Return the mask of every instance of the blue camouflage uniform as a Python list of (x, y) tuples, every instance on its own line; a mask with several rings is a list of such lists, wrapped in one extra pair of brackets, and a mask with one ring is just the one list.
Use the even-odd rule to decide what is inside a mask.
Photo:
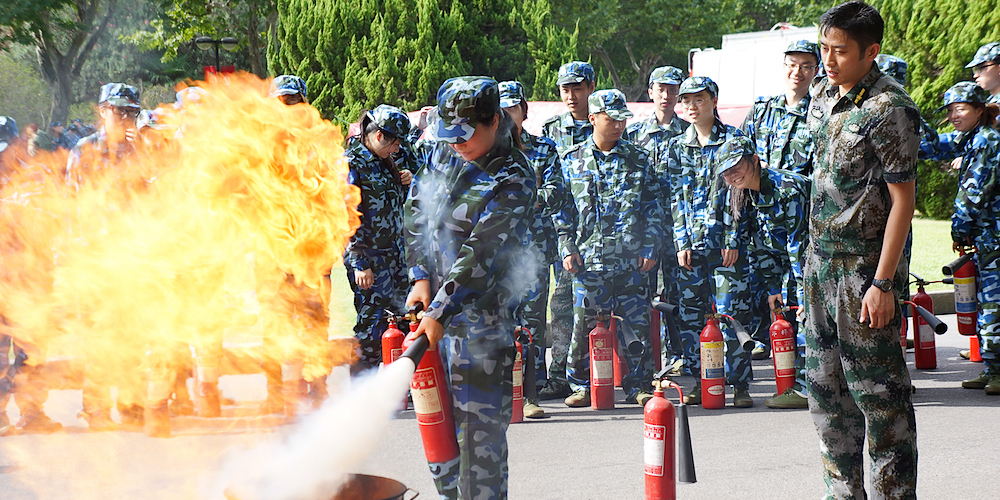
[[(678, 286), (680, 301), (678, 326), (685, 353), (685, 372), (697, 376), (700, 372), (700, 344), (699, 335), (705, 324), (705, 314), (710, 313), (713, 303), (719, 313), (730, 315), (745, 325), (750, 323), (751, 304), (745, 220), (737, 225), (729, 211), (724, 181), (718, 173), (718, 151), (723, 144), (735, 137), (744, 135), (738, 129), (724, 124), (716, 118), (710, 138), (704, 146), (699, 145), (696, 128), (693, 124), (681, 135), (675, 137), (667, 144), (665, 157), (669, 171), (673, 201), (673, 237), (677, 251), (691, 250), (691, 270), (678, 266)], [(738, 342), (734, 329), (722, 324), (726, 345), (726, 383), (745, 390), (752, 379), (750, 356)], [(717, 96), (717, 85), (705, 76), (686, 79), (681, 88), (681, 94), (695, 93), (704, 89)], [(723, 267), (721, 249), (738, 249), (739, 257), (732, 267)]]
[(535, 175), (525, 156), (515, 148), (509, 134), (514, 127), (500, 124), (497, 143), (486, 155), (474, 161), (465, 161), (447, 144), (465, 141), (474, 133), (476, 105), (500, 112), (497, 82), (486, 77), (460, 77), (447, 80), (438, 91), (438, 106), (429, 113), (429, 131), (438, 141), (417, 149), (420, 167), (414, 176), (406, 204), (405, 225), (408, 248), (407, 260), (411, 280), (429, 280), (433, 298), (424, 315), (438, 321), (446, 330), (439, 346), (449, 378), (460, 457), (447, 463), (429, 463), (441, 499), (502, 499), (507, 497), (507, 451), (506, 430), (511, 418), (513, 350), (516, 306), (526, 292), (524, 281), (513, 279), (523, 263), (523, 241), (532, 217), (536, 196)]
[[(536, 260), (526, 270), (533, 271), (532, 285), (527, 296), (519, 304), (517, 314), (521, 324), (531, 332), (531, 342), (535, 349), (535, 382), (538, 390), (542, 389), (547, 381), (546, 364), (547, 303), (549, 294), (549, 267), (558, 260), (558, 242), (552, 218), (555, 211), (562, 210), (568, 195), (555, 145), (551, 139), (535, 136), (522, 129), (520, 136), (523, 151), (536, 175), (538, 202), (535, 208), (534, 216), (524, 241), (526, 249)], [(522, 83), (515, 81), (499, 82), (501, 108), (509, 108), (526, 101)]]
[[(358, 318), (353, 332), (361, 350), (360, 369), (377, 367), (382, 360), (381, 337), (387, 327), (387, 311), (400, 312), (403, 308), (409, 283), (407, 278), (403, 229), (403, 207), (406, 197), (406, 188), (401, 184), (398, 169), (387, 164), (391, 159), (382, 160), (365, 147), (359, 138), (353, 138), (345, 153), (350, 165), (348, 181), (361, 189), (360, 225), (349, 241), (344, 254), (344, 261), (348, 279), (355, 296), (354, 301)], [(375, 122), (385, 135), (397, 138), (409, 133), (410, 125), (406, 114), (393, 106), (381, 105), (368, 113), (367, 119)], [(370, 289), (362, 289), (356, 283), (354, 271), (373, 270), (374, 281)]]
[[(951, 233), (953, 241), (965, 246), (974, 246), (978, 276), (977, 299), (978, 304), (977, 331), (984, 368), (980, 383), (963, 382), (963, 387), (979, 388), (996, 376), (998, 389), (1000, 389), (1000, 178), (1000, 133), (993, 127), (981, 125), (968, 132), (951, 132), (939, 135), (933, 130), (922, 139), (920, 155), (922, 159), (941, 160), (962, 159), (959, 174), (958, 194), (955, 199)], [(960, 82), (946, 91), (943, 108), (955, 102), (985, 103), (988, 99), (985, 91), (973, 82)]]
[[(573, 197), (573, 205), (555, 216), (561, 257), (577, 254), (582, 260), (582, 270), (573, 275), (574, 299), (574, 331), (567, 362), (567, 377), (574, 392), (590, 392), (589, 332), (596, 324), (596, 314), (600, 311), (611, 311), (624, 319), (618, 323), (618, 341), (624, 346), (623, 329), (631, 329), (639, 339), (648, 338), (649, 326), (648, 310), (650, 297), (646, 272), (640, 271), (640, 258), (654, 259), (663, 236), (658, 196), (659, 184), (645, 151), (627, 141), (620, 140), (610, 151), (601, 151), (591, 137), (562, 155), (563, 172)], [(624, 352), (628, 373), (621, 381), (628, 401), (635, 401), (640, 392), (651, 393), (652, 355), (646, 348), (641, 356)], [(588, 102), (591, 115), (606, 112), (613, 120), (624, 120), (632, 116), (625, 106), (625, 96), (617, 90), (602, 90), (591, 95)]]
[[(907, 183), (915, 180), (920, 121), (916, 106), (898, 84), (874, 66), (851, 91), (841, 97), (839, 87), (824, 78), (814, 85), (808, 123), (814, 139), (814, 169), (810, 199), (810, 244), (804, 271), (807, 338), (806, 363), (810, 411), (819, 433), (828, 498), (866, 498), (863, 451), (866, 439), (871, 467), (871, 498), (915, 499), (917, 464), (915, 421), (909, 374), (900, 344), (900, 308), (886, 326), (877, 329), (858, 321), (862, 298), (872, 284), (879, 262), (892, 202), (887, 183)], [(898, 292), (888, 290), (896, 300)]]
[[(665, 126), (659, 124), (655, 113), (651, 113), (649, 117), (632, 123), (626, 129), (623, 138), (646, 150), (651, 164), (661, 184), (661, 192), (659, 199), (663, 216), (663, 227), (668, 228), (672, 227), (671, 201), (669, 173), (665, 167), (666, 163), (657, 156), (665, 150), (664, 146), (670, 139), (683, 133), (690, 124), (674, 113), (669, 124)], [(676, 253), (672, 238), (664, 238), (657, 259), (657, 267), (659, 271), (655, 270), (650, 273), (650, 284), (652, 293), (658, 292), (657, 276), (662, 272), (664, 301), (671, 304), (678, 303), (676, 283)], [(684, 79), (682, 71), (670, 66), (655, 68), (650, 74), (649, 86), (659, 83), (670, 85), (680, 85)], [(670, 346), (680, 351), (681, 346)]]
[[(551, 294), (549, 306), (552, 315), (550, 335), (552, 342), (552, 360), (548, 373), (549, 380), (546, 389), (552, 389), (552, 393), (557, 396), (569, 393), (570, 389), (566, 378), (568, 350), (572, 335), (573, 314), (573, 280), (571, 274), (562, 269), (562, 263), (558, 258), (552, 267), (556, 282)], [(542, 124), (542, 136), (556, 143), (557, 155), (560, 157), (570, 148), (587, 140), (593, 134), (593, 128), (589, 120), (575, 120), (569, 111), (565, 113), (551, 117)], [(594, 82), (594, 71), (589, 63), (574, 61), (561, 66), (556, 85), (584, 82)]]

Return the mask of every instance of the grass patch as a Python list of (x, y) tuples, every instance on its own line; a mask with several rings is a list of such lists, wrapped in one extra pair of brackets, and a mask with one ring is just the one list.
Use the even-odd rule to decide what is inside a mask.
[[(951, 248), (952, 242), (950, 232), (951, 220), (936, 220), (915, 216), (912, 223), (913, 235), (912, 255), (910, 265), (910, 271), (926, 280), (933, 281), (943, 279), (942, 267), (957, 257)], [(935, 283), (928, 286), (928, 290), (951, 290), (953, 286)]]

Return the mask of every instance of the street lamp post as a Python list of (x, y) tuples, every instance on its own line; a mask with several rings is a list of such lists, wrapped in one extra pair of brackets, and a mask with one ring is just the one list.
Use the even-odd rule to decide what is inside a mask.
[(225, 50), (232, 51), (236, 49), (239, 41), (233, 37), (224, 37), (218, 40), (206, 36), (196, 37), (194, 41), (197, 47), (202, 50), (208, 50), (214, 46), (215, 52), (215, 63), (214, 70), (217, 72), (221, 71), (219, 50), (220, 44)]

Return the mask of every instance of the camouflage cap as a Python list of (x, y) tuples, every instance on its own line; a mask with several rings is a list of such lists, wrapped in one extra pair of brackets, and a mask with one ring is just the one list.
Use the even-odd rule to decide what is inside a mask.
[(633, 117), (633, 113), (627, 108), (625, 95), (620, 91), (616, 89), (609, 89), (593, 92), (588, 99), (589, 114), (597, 114), (605, 111), (612, 120), (626, 120)]
[(17, 137), (18, 137), (19, 133), (16, 122), (12, 117), (4, 116), (0, 116), (0, 152), (4, 151), (8, 146), (8, 142)]
[(905, 60), (896, 56), (885, 54), (879, 54), (876, 58), (876, 63), (881, 71), (895, 79), (901, 86), (905, 85), (906, 77), (907, 64)]
[(1000, 42), (992, 42), (984, 45), (979, 48), (971, 62), (964, 67), (968, 68), (972, 68), (981, 64), (1000, 59)]
[(953, 103), (970, 103), (985, 104), (988, 102), (989, 96), (985, 90), (974, 82), (970, 81), (964, 81), (956, 84), (949, 88), (944, 94), (943, 105), (936, 109), (939, 111), (946, 108)]
[(292, 95), (297, 93), (301, 95), (303, 99), (307, 99), (307, 89), (306, 84), (303, 79), (297, 76), (288, 74), (275, 77), (272, 83), (271, 88), (270, 97), (276, 97), (284, 95)]
[(718, 86), (711, 78), (702, 76), (698, 76), (694, 77), (690, 77), (683, 81), (680, 87), (679, 95), (691, 94), (706, 90), (714, 97), (718, 97)]
[(670, 66), (663, 66), (654, 69), (651, 73), (649, 79), (649, 85), (650, 87), (655, 83), (678, 85), (684, 80), (684, 75), (681, 69)]
[(724, 143), (719, 149), (717, 153), (718, 174), (721, 175), (726, 171), (734, 167), (746, 156), (757, 154), (753, 143), (747, 136), (739, 135), (731, 138)]
[(145, 109), (140, 111), (136, 123), (136, 128), (140, 130), (147, 127), (154, 130), (163, 130), (167, 127), (162, 122), (163, 118), (162, 113), (159, 109), (147, 110)]
[(99, 104), (108, 104), (114, 106), (120, 107), (139, 108), (139, 91), (133, 86), (121, 83), (109, 83), (102, 86), (100, 91)]
[(448, 79), (441, 86), (437, 94), (438, 105), (427, 112), (428, 130), (435, 139), (449, 143), (462, 143), (470, 139), (474, 133), (476, 124), (484, 120), (491, 119), (500, 109), (498, 84), (494, 79), (482, 76), (466, 76)]
[(498, 84), (500, 99), (500, 108), (506, 108), (516, 106), (522, 102), (527, 101), (523, 85), (517, 81), (505, 81)]
[(398, 108), (390, 105), (382, 104), (367, 112), (369, 119), (376, 123), (380, 130), (398, 139), (405, 139), (410, 130), (411, 126), (409, 118), (405, 112)]
[(784, 52), (784, 54), (795, 53), (803, 53), (813, 55), (816, 59), (818, 64), (820, 61), (819, 47), (816, 43), (806, 40), (798, 40), (790, 43)]
[(63, 126), (62, 122), (58, 121), (54, 121), (50, 123), (49, 127), (50, 129)]
[(580, 61), (574, 61), (562, 65), (558, 71), (557, 85), (571, 84), (586, 81), (595, 82), (595, 75), (593, 67), (588, 63)]

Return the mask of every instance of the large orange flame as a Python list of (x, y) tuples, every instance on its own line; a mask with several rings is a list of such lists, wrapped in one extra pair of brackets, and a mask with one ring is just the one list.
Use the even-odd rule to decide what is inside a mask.
[(83, 155), (84, 167), (68, 172), (55, 160), (28, 162), (11, 173), (0, 195), (0, 312), (6, 318), (4, 330), (29, 349), (29, 364), (43, 362), (49, 351), (65, 352), (86, 361), (87, 378), (99, 385), (140, 385), (152, 361), (143, 353), (184, 351), (183, 344), (220, 343), (224, 329), (255, 324), (287, 349), (302, 351), (319, 375), (329, 361), (326, 344), (308, 339), (326, 338), (324, 277), (340, 259), (347, 240), (359, 224), (356, 208), (361, 192), (348, 183), (340, 131), (307, 105), (287, 106), (268, 96), (268, 83), (246, 73), (197, 84), (208, 91), (208, 97), (179, 109), (162, 105), (162, 130), (145, 130), (134, 154), (108, 160), (97, 154)]

